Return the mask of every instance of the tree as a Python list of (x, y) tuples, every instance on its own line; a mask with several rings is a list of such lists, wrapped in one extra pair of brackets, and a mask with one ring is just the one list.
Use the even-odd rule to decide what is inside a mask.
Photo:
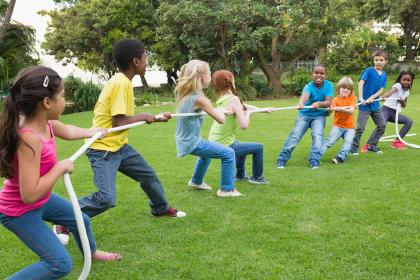
[(359, 72), (372, 62), (372, 53), (377, 49), (382, 49), (388, 52), (389, 58), (389, 63), (391, 64), (397, 60), (403, 53), (403, 51), (399, 45), (399, 41), (397, 36), (388, 34), (384, 32), (373, 32), (370, 28), (362, 26), (347, 33), (339, 33), (335, 35), (328, 49), (323, 56), (324, 61), (333, 69), (342, 74), (350, 74)]
[(405, 61), (414, 61), (419, 54), (420, 50), (420, 0), (358, 0), (362, 12), (361, 17), (366, 20), (374, 18), (381, 21), (387, 20), (391, 23), (395, 23), (400, 24), (403, 30), (404, 34), (403, 38), (405, 47)]
[[(7, 10), (3, 18), (0, 28), (0, 41), (1, 43), (6, 35), (6, 33), (7, 27), (9, 26), (13, 12), (16, 1), (17, 0), (10, 0), (7, 7)], [(5, 2), (3, 0), (2, 6), (4, 7)]]
[[(27, 26), (16, 23), (8, 23), (5, 28), (3, 40), (0, 41), (0, 90), (8, 90), (9, 80), (12, 78), (24, 67), (38, 63), (37, 53), (34, 47), (35, 43), (35, 30)], [(7, 13), (7, 5), (4, 0), (0, 0), (0, 15), (2, 16)]]
[[(154, 11), (150, 1), (144, 0), (133, 1), (127, 0), (101, 0), (81, 1), (57, 1), (65, 4), (61, 8), (48, 12), (44, 11), (42, 14), (51, 16), (51, 20), (42, 46), (50, 54), (54, 55), (57, 61), (63, 60), (65, 64), (73, 60), (80, 68), (100, 74), (107, 79), (111, 77), (117, 70), (116, 66), (113, 62), (112, 53), (113, 46), (115, 42), (123, 38), (136, 38), (143, 42), (148, 49), (154, 41)], [(147, 85), (143, 76), (142, 82)]]
[(271, 1), (243, 0), (217, 1), (201, 0), (192, 1), (187, 0), (181, 1), (163, 1), (158, 11), (158, 27), (157, 32), (164, 43), (170, 42), (170, 44), (156, 49), (161, 65), (166, 63), (168, 67), (175, 67), (192, 57), (200, 58), (209, 61), (212, 65), (233, 70), (237, 74), (248, 76), (256, 66), (260, 67), (277, 96), (281, 95), (283, 90), (280, 83), (280, 77), (296, 61), (303, 57), (317, 56), (320, 51), (326, 48), (333, 34), (348, 29), (352, 24), (351, 17), (347, 17), (352, 11), (352, 4), (341, 0), (300, 0), (275, 0)]

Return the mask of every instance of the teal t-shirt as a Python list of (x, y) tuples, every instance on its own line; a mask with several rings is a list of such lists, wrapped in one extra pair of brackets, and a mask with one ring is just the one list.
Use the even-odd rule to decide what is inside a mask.
[[(310, 106), (316, 102), (323, 102), (327, 96), (333, 97), (333, 85), (329, 80), (324, 80), (321, 87), (319, 88), (315, 86), (314, 81), (312, 81), (305, 85), (304, 90), (303, 88), (302, 95), (306, 92), (309, 96), (308, 101), (303, 106)], [(326, 109), (303, 109), (299, 111), (299, 115), (314, 117), (319, 116), (326, 116)]]

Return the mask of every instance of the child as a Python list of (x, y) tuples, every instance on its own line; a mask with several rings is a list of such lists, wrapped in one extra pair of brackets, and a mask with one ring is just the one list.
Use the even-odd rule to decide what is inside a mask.
[(337, 84), (337, 88), (338, 96), (333, 99), (330, 108), (327, 110), (334, 111), (334, 119), (332, 128), (327, 138), (324, 142), (321, 148), (321, 154), (324, 154), (326, 150), (332, 146), (338, 139), (343, 138), (344, 142), (341, 149), (335, 158), (332, 159), (333, 163), (339, 164), (344, 162), (349, 154), (355, 133), (354, 124), (354, 111), (357, 106), (357, 99), (353, 92), (353, 80), (347, 77), (343, 77)]
[[(397, 78), (396, 81), (391, 90), (384, 94), (383, 97), (400, 98), (400, 100), (390, 99), (386, 100), (383, 104), (382, 108), (382, 112), (384, 116), (385, 121), (388, 122), (389, 121), (395, 123), (395, 119), (397, 107), (397, 102), (399, 102), (403, 108), (406, 106), (408, 95), (409, 97), (409, 91), (412, 85), (414, 78), (414, 74), (408, 71), (402, 71)], [(410, 118), (404, 115), (399, 114), (398, 119), (398, 123), (404, 124), (402, 128), (399, 133), (402, 139), (408, 132), (412, 126), (413, 122)], [(406, 145), (397, 138), (391, 143), (391, 148), (400, 149), (406, 149)], [(401, 108), (399, 108), (398, 112), (401, 113)]]
[[(226, 116), (224, 124), (220, 124), (214, 121), (209, 134), (209, 140), (215, 142), (231, 147), (235, 151), (236, 165), (236, 180), (245, 180), (253, 184), (270, 184), (263, 176), (263, 145), (259, 143), (243, 142), (236, 141), (236, 131), (238, 126), (244, 130), (248, 128), (251, 110), (244, 105), (238, 96), (235, 88), (234, 77), (231, 72), (224, 70), (219, 70), (214, 73), (212, 77), (212, 83), (217, 93), (220, 97), (216, 102), (217, 108), (224, 109), (229, 108), (235, 115)], [(245, 171), (245, 161), (248, 154), (253, 154), (252, 169), (252, 177), (247, 177)]]
[[(79, 199), (81, 210), (89, 216), (93, 217), (116, 206), (116, 175), (118, 171), (138, 182), (150, 200), (151, 214), (154, 216), (183, 217), (187, 214), (168, 206), (162, 185), (154, 170), (146, 161), (128, 142), (128, 130), (111, 133), (106, 138), (95, 141), (86, 152), (94, 174), (94, 183), (98, 191)], [(108, 82), (102, 91), (96, 104), (94, 110), (93, 126), (107, 129), (145, 120), (148, 124), (158, 121), (167, 121), (171, 115), (165, 112), (162, 119), (155, 119), (154, 115), (147, 113), (134, 114), (134, 99), (133, 88), (131, 80), (136, 74), (144, 74), (147, 66), (146, 52), (142, 43), (134, 39), (123, 39), (116, 43), (113, 50), (113, 56), (120, 72), (115, 74)], [(67, 232), (65, 228), (58, 226), (56, 230), (57, 235), (65, 241)]]
[[(197, 189), (211, 190), (211, 187), (206, 184), (203, 180), (208, 167), (212, 158), (221, 158), (221, 187), (217, 192), (217, 196), (222, 197), (236, 197), (242, 195), (234, 188), (234, 177), (235, 155), (233, 149), (220, 144), (204, 140), (200, 136), (200, 130), (203, 118), (202, 116), (194, 116), (192, 117), (183, 117), (177, 118), (175, 136), (176, 140), (177, 156), (182, 157), (188, 154), (195, 155), (199, 157), (196, 164), (193, 175), (188, 184), (190, 186)], [(206, 112), (211, 117), (219, 123), (224, 123), (225, 119), (224, 113), (213, 108), (209, 99), (204, 95), (203, 90), (209, 86), (211, 79), (210, 69), (208, 63), (198, 60), (192, 60), (182, 66), (180, 76), (175, 89), (177, 108), (178, 113)]]
[[(82, 250), (81, 243), (72, 206), (68, 201), (51, 192), (52, 187), (59, 177), (73, 170), (73, 163), (69, 160), (57, 161), (56, 152), (55, 136), (69, 140), (91, 137), (100, 130), (96, 129), (85, 129), (62, 124), (58, 120), (65, 106), (64, 95), (64, 87), (61, 79), (56, 72), (49, 68), (41, 66), (33, 66), (20, 71), (5, 101), (0, 123), (0, 172), (6, 179), (0, 194), (0, 223), (11, 231), (39, 257), (40, 261), (34, 263), (11, 276), (7, 279), (58, 279), (68, 274), (72, 268), (72, 262), (71, 257), (44, 221), (55, 222), (65, 225), (74, 234), (78, 247)], [(94, 260), (104, 261), (121, 259), (121, 255), (97, 250), (88, 215), (83, 215), (90, 246)]]
[(377, 146), (379, 140), (385, 132), (386, 122), (379, 105), (379, 101), (372, 101), (379, 97), (385, 88), (387, 79), (387, 74), (383, 69), (387, 62), (388, 57), (386, 51), (378, 50), (373, 53), (373, 59), (374, 67), (369, 67), (363, 71), (360, 77), (358, 87), (358, 93), (360, 102), (356, 132), (351, 149), (351, 154), (357, 156), (359, 146), (360, 138), (365, 129), (366, 123), (370, 115), (376, 126), (376, 128), (372, 133), (367, 142), (361, 149), (361, 153), (372, 152), (379, 154), (383, 153)]
[[(315, 169), (319, 168), (321, 155), (320, 150), (324, 135), (323, 129), (324, 130), (326, 119), (326, 110), (317, 108), (329, 108), (333, 94), (333, 86), (331, 82), (325, 79), (326, 77), (326, 68), (323, 64), (318, 64), (313, 67), (312, 74), (313, 81), (309, 82), (304, 88), (300, 99), (298, 105), (301, 109), (299, 112), (293, 130), (290, 134), (285, 143), (282, 150), (278, 156), (277, 168), (281, 169), (285, 168), (285, 164), (289, 160), (294, 149), (306, 132), (309, 127), (312, 131), (312, 145), (309, 157), (309, 164), (310, 168)], [(302, 109), (305, 106), (313, 106), (309, 109)]]

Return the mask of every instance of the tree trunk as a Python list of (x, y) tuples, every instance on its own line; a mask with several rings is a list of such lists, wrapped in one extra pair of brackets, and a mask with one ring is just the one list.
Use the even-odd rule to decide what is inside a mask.
[[(272, 66), (269, 66), (266, 61), (264, 57), (260, 48), (257, 48), (256, 52), (256, 56), (261, 69), (265, 75), (277, 98), (280, 98), (284, 91), (284, 89), (281, 85), (280, 83), (281, 71), (278, 70), (280, 69), (273, 69), (273, 65), (280, 65), (280, 61), (273, 62)], [(279, 60), (279, 56), (275, 56), (278, 60)]]
[(407, 62), (414, 61), (417, 55), (417, 48), (418, 42), (416, 42), (416, 32), (412, 30), (411, 31), (407, 25), (402, 25), (404, 31), (405, 43), (406, 48), (405, 51), (405, 59), (403, 59)]
[(149, 88), (149, 86), (144, 76), (145, 75), (140, 75), (141, 80), (143, 88)]
[(167, 77), (167, 81), (168, 85), (173, 86), (175, 86), (176, 82), (178, 78), (177, 71), (173, 69), (169, 70), (166, 70)]
[(0, 27), (0, 42), (2, 42), (6, 34), (6, 31), (7, 27), (10, 23), (16, 1), (17, 0), (10, 0), (9, 4), (8, 2), (8, 7), (6, 13), (6, 14)]

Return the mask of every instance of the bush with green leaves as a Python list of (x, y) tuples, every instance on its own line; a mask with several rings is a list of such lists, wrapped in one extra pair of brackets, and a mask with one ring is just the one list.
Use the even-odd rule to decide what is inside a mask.
[(63, 82), (65, 91), (65, 95), (66, 101), (74, 101), (74, 95), (75, 93), (84, 83), (81, 79), (73, 76), (74, 75), (70, 75), (66, 77)]
[(272, 88), (269, 84), (265, 77), (259, 76), (254, 76), (251, 81), (251, 85), (254, 87), (257, 92), (257, 97), (262, 98), (264, 98), (275, 97), (275, 93)]
[(281, 82), (282, 85), (286, 90), (289, 94), (300, 95), (304, 87), (307, 83), (311, 81), (311, 71), (306, 68), (300, 67), (288, 72), (284, 77)]
[(337, 34), (334, 39), (334, 41), (329, 47), (321, 59), (326, 62), (330, 71), (333, 69), (341, 74), (358, 73), (373, 63), (372, 54), (375, 50), (380, 49), (385, 50), (388, 54), (388, 65), (391, 65), (395, 62), (402, 56), (404, 51), (399, 44), (399, 40), (397, 36), (388, 34), (384, 32), (373, 32), (369, 27), (362, 27), (345, 34)]
[(89, 111), (93, 109), (96, 103), (101, 92), (101, 89), (96, 85), (90, 82), (86, 83), (82, 83), (78, 89), (74, 91), (73, 95), (74, 107), (75, 112)]

